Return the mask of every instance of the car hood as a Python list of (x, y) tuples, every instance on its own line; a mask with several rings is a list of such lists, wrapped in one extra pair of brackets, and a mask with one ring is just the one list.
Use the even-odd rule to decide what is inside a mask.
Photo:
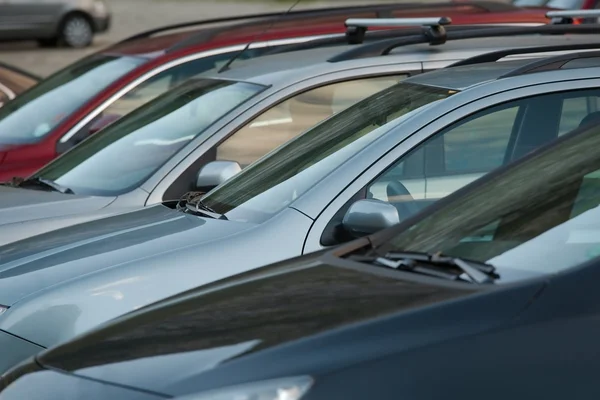
[[(114, 201), (115, 197), (97, 197), (65, 194), (54, 192), (16, 188), (8, 186), (0, 186), (0, 229), (6, 233), (6, 226), (17, 225), (27, 221), (33, 221), (62, 216), (91, 212), (102, 209)], [(43, 225), (32, 224), (28, 229), (28, 237), (47, 230)], [(0, 245), (16, 240), (14, 235), (2, 234), (0, 238)]]
[[(349, 357), (374, 357), (373, 351), (360, 352), (354, 341), (361, 341), (377, 332), (383, 340), (385, 332), (393, 332), (393, 342), (405, 350), (428, 343), (487, 329), (515, 315), (539, 290), (539, 285), (512, 294), (499, 306), (486, 307), (486, 302), (480, 303), (486, 311), (486, 318), (473, 318), (464, 301), (483, 296), (497, 289), (479, 291), (482, 287), (449, 285), (441, 282), (406, 279), (407, 274), (399, 274), (370, 266), (358, 268), (323, 261), (319, 253), (295, 260), (280, 263), (203, 287), (195, 291), (154, 305), (122, 317), (72, 341), (42, 354), (38, 358), (40, 364), (90, 378), (173, 396), (177, 396), (243, 381), (264, 379), (298, 373), (314, 373), (320, 368), (334, 368)], [(392, 322), (401, 328), (389, 329), (383, 326)], [(366, 336), (356, 335), (356, 329), (365, 329)], [(279, 357), (275, 356), (279, 350), (287, 355)], [(332, 346), (339, 346), (337, 357)], [(301, 372), (303, 362), (308, 370)]]
[(178, 212), (161, 205), (157, 205), (130, 212), (116, 214), (111, 216), (60, 229), (8, 244), (0, 247), (0, 304), (10, 306), (27, 296), (65, 281), (70, 280), (133, 260), (146, 259), (157, 254), (235, 233), (250, 225), (228, 221), (218, 221)]

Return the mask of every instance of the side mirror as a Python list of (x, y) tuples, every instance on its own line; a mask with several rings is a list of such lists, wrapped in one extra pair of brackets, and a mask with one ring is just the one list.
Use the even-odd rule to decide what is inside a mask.
[(196, 182), (196, 189), (200, 191), (207, 192), (226, 181), (241, 171), (241, 167), (236, 161), (214, 161), (207, 164), (198, 172)]
[(400, 222), (400, 218), (397, 210), (393, 205), (379, 200), (367, 199), (360, 200), (352, 204), (344, 216), (342, 223), (344, 228), (355, 237), (365, 236), (393, 226)]
[(88, 131), (90, 135), (95, 133), (99, 131), (117, 120), (121, 118), (121, 115), (115, 114), (105, 114), (99, 118), (92, 124), (88, 130)]

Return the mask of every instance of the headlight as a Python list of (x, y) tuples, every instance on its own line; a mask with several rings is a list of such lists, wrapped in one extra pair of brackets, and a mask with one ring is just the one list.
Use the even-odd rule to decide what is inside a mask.
[(293, 378), (288, 378), (257, 382), (229, 387), (176, 398), (175, 400), (299, 400), (308, 390), (314, 381), (309, 377), (295, 377)]
[(4, 313), (8, 308), (7, 306), (0, 305), (0, 315)]

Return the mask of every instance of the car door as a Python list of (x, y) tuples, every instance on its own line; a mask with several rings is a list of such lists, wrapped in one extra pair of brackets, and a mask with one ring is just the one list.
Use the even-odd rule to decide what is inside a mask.
[(463, 106), (448, 114), (412, 136), (368, 169), (345, 190), (321, 213), (309, 234), (305, 252), (315, 251), (334, 243), (322, 233), (331, 232), (334, 225), (340, 225), (345, 211), (356, 199), (371, 198), (391, 203), (397, 208), (400, 218), (405, 219), (494, 169), (517, 159), (577, 127), (589, 116), (594, 117), (600, 104), (600, 80), (593, 79), (540, 85), (530, 88), (522, 88), (489, 97), (468, 105)]
[(63, 5), (61, 1), (57, 0), (1, 0), (0, 5), (0, 33), (4, 38), (11, 39), (21, 39), (43, 37), (47, 35), (53, 28), (60, 17), (60, 12)]
[[(260, 158), (279, 146), (333, 115), (365, 98), (399, 82), (412, 74), (420, 73), (420, 63), (412, 63), (394, 68), (386, 67), (387, 71), (376, 73), (363, 72), (364, 76), (360, 77), (351, 72), (338, 73), (328, 78), (320, 78), (321, 82), (311, 87), (305, 82), (286, 89), (287, 95), (279, 94), (280, 101), (268, 100), (245, 113), (220, 131), (227, 136), (215, 137), (197, 149), (170, 174), (173, 178), (162, 180), (152, 191), (148, 204), (179, 199), (182, 194), (194, 189), (192, 185), (198, 172), (205, 163), (216, 160), (234, 160), (244, 167)], [(346, 78), (339, 78), (342, 73)]]

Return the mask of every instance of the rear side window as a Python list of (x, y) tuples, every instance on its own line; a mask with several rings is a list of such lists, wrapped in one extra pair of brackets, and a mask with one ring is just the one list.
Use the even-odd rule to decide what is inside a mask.
[(444, 173), (485, 171), (502, 165), (519, 108), (515, 106), (499, 110), (461, 124), (446, 134), (443, 141), (444, 167)]

